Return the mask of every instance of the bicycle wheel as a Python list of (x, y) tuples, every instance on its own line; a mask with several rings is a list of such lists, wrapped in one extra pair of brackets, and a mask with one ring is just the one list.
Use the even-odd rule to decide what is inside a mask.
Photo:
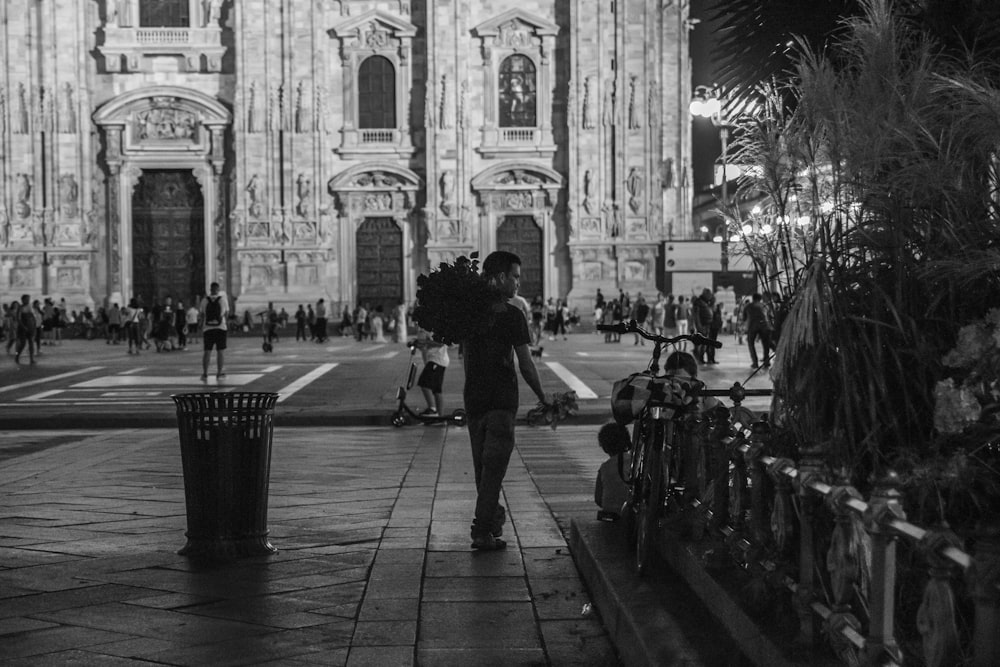
[(664, 483), (662, 459), (663, 427), (660, 422), (649, 419), (647, 423), (647, 432), (643, 455), (644, 459), (640, 473), (641, 482), (636, 514), (636, 568), (639, 575), (645, 574), (654, 558), (658, 530), (663, 509)]
[(632, 431), (631, 458), (629, 469), (623, 472), (627, 476), (624, 480), (628, 488), (628, 494), (626, 502), (622, 509), (621, 519), (627, 548), (631, 551), (635, 548), (637, 541), (636, 537), (637, 525), (636, 516), (641, 487), (641, 472), (643, 468), (645, 447), (645, 420), (640, 419), (633, 423)]

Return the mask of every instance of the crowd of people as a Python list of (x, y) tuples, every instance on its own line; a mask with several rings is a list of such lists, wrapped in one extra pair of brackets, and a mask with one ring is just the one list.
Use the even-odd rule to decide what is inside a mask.
[[(599, 288), (596, 295), (594, 311), (595, 323), (610, 325), (634, 320), (641, 326), (659, 335), (669, 337), (697, 333), (715, 342), (722, 333), (736, 335), (740, 344), (746, 339), (753, 368), (760, 366), (769, 367), (774, 341), (774, 327), (771, 316), (777, 304), (765, 302), (762, 294), (758, 293), (737, 300), (734, 308), (729, 311), (710, 289), (705, 288), (697, 296), (688, 296), (658, 293), (650, 304), (639, 292), (634, 299), (621, 289), (617, 298), (606, 299)], [(705, 365), (716, 364), (715, 347), (708, 345), (691, 346), (696, 361)], [(605, 343), (621, 343), (621, 335), (614, 332), (604, 332)], [(645, 345), (645, 339), (636, 334), (633, 345)], [(756, 346), (758, 339), (763, 349), (763, 355), (758, 357)], [(687, 351), (689, 344), (685, 341), (679, 344), (680, 351)], [(768, 294), (769, 301), (775, 296)]]

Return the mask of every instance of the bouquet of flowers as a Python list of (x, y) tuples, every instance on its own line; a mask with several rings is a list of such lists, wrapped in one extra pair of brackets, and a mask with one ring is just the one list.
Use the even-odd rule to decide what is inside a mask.
[(442, 263), (428, 275), (421, 274), (417, 280), (417, 304), (412, 318), (422, 328), (430, 332), (435, 341), (446, 344), (455, 344), (485, 331), (489, 324), (491, 305), (500, 298), (490, 290), (484, 277), (479, 273), (478, 253), (473, 252), (470, 257), (460, 256), (452, 264)]
[(546, 404), (541, 403), (527, 412), (526, 418), (529, 425), (536, 426), (547, 423), (554, 430), (559, 422), (578, 413), (577, 395), (575, 391), (554, 394), (550, 403)]

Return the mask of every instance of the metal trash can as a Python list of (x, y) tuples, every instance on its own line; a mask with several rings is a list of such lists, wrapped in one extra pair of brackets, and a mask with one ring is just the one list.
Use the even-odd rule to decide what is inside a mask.
[(183, 470), (187, 519), (187, 544), (178, 554), (201, 558), (225, 559), (272, 554), (278, 550), (268, 542), (267, 511), (274, 408), (279, 394), (259, 392), (180, 393), (171, 397), (176, 404)]

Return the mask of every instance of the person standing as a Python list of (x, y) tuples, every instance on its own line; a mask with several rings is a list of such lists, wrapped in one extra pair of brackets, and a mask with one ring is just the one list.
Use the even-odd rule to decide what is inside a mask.
[(306, 341), (308, 340), (306, 333), (306, 322), (307, 316), (302, 304), (299, 304), (296, 312), (294, 316), (296, 323), (296, 335), (295, 340), (297, 341), (301, 340)]
[[(714, 295), (710, 289), (705, 288), (700, 295), (692, 300), (691, 313), (691, 328), (693, 332), (708, 338), (713, 316)], [(708, 363), (706, 358), (707, 346), (701, 345), (694, 345), (694, 354), (699, 363), (704, 364)]]
[(764, 304), (760, 293), (754, 293), (750, 304), (745, 307), (743, 313), (743, 319), (746, 323), (747, 341), (752, 363), (752, 368), (757, 368), (759, 364), (756, 348), (756, 339), (760, 337), (763, 350), (763, 368), (770, 368), (771, 339), (772, 327), (768, 312)]
[(324, 298), (320, 298), (316, 305), (316, 330), (317, 342), (322, 343), (328, 339), (327, 334), (327, 328), (328, 320), (327, 309)]
[(663, 294), (658, 291), (656, 299), (651, 309), (651, 327), (654, 333), (662, 336), (664, 331), (665, 318), (666, 314), (666, 306)]
[(108, 313), (108, 320), (106, 344), (118, 344), (120, 339), (120, 331), (122, 322), (120, 309), (118, 303), (114, 303)]
[[(645, 327), (650, 311), (649, 307), (641, 293), (638, 292), (632, 310), (632, 317), (640, 327)], [(645, 339), (635, 333), (635, 338), (634, 345), (645, 345)]]
[(17, 315), (17, 328), (16, 333), (17, 341), (15, 351), (15, 363), (20, 365), (20, 357), (25, 345), (27, 345), (30, 364), (35, 364), (34, 341), (36, 335), (37, 323), (31, 307), (30, 295), (24, 294), (21, 298), (21, 303)]
[(124, 310), (123, 317), (123, 324), (125, 336), (128, 347), (127, 354), (139, 354), (141, 350), (141, 342), (139, 328), (139, 324), (141, 313), (137, 300), (132, 297)]
[(307, 304), (306, 321), (309, 329), (310, 335), (309, 341), (315, 341), (317, 337), (316, 328), (316, 316), (312, 304)]
[[(716, 302), (713, 309), (711, 322), (708, 336), (713, 342), (718, 340), (722, 328), (724, 319), (722, 311), (722, 303)], [(707, 364), (715, 364), (720, 363), (715, 359), (716, 349), (714, 345), (707, 346)]]
[(203, 372), (200, 379), (206, 382), (208, 375), (208, 369), (212, 350), (216, 349), (217, 373), (216, 377), (219, 381), (225, 377), (224, 368), (224, 351), (227, 346), (227, 324), (229, 312), (229, 305), (225, 294), (220, 293), (220, 285), (214, 281), (210, 286), (210, 293), (201, 301), (200, 312), (202, 324), (204, 349), (202, 362)]
[[(423, 394), (427, 407), (420, 416), (435, 417), (443, 415), (443, 379), (449, 363), (448, 345), (434, 341), (430, 333), (418, 327), (416, 341), (416, 345), (421, 351), (424, 367), (418, 379), (417, 384)], [(444, 424), (444, 421), (430, 423)]]
[[(686, 301), (684, 296), (679, 296), (678, 299), (676, 320), (677, 326), (677, 331), (678, 335), (685, 335), (689, 334), (689, 329), (691, 313), (691, 307), (690, 303)], [(680, 348), (681, 351), (686, 351), (687, 347), (687, 341), (681, 341)]]
[(185, 317), (186, 332), (189, 337), (197, 335), (200, 315), (199, 309), (197, 304), (201, 301), (196, 297), (194, 302), (186, 312)]
[(542, 404), (547, 403), (529, 348), (530, 336), (526, 320), (518, 308), (506, 303), (519, 289), (522, 262), (517, 255), (504, 251), (497, 251), (490, 254), (483, 263), (483, 274), (496, 298), (489, 306), (490, 326), (482, 333), (464, 341), (464, 357), (465, 383), (463, 395), (467, 416), (477, 492), (474, 520), (471, 527), (472, 549), (497, 550), (507, 546), (501, 537), (506, 515), (505, 509), (499, 503), (499, 496), (515, 441), (514, 422), (519, 403), (516, 362), (522, 376)]

